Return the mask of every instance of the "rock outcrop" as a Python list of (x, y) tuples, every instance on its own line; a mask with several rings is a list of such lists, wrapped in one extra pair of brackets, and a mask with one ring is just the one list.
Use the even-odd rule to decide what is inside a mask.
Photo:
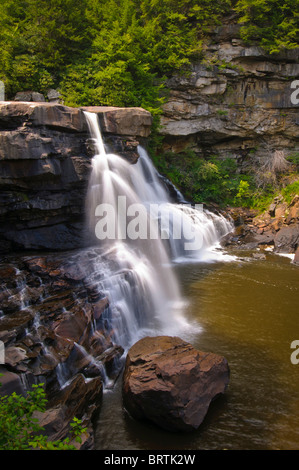
[[(49, 250), (63, 250), (86, 246), (86, 234), (84, 233), (85, 199), (91, 167), (91, 160), (93, 156), (93, 147), (83, 109), (66, 107), (56, 103), (34, 102), (19, 102), (0, 102), (0, 239), (2, 252), (18, 249)], [(104, 131), (104, 139), (111, 150), (134, 162), (138, 159), (137, 147), (150, 133), (152, 119), (150, 113), (140, 108), (110, 108), (100, 107), (87, 109), (97, 114)]]
[(227, 245), (231, 244), (247, 248), (254, 248), (264, 245), (272, 245), (276, 253), (295, 253), (299, 245), (299, 197), (297, 194), (288, 205), (279, 195), (264, 213), (260, 214), (253, 210), (249, 210), (238, 208), (231, 208), (229, 212), (233, 219), (236, 227), (234, 233), (231, 234), (222, 242)]
[(53, 439), (61, 439), (66, 437), (70, 422), (73, 416), (83, 419), (88, 428), (86, 446), (92, 445), (93, 439), (91, 420), (100, 409), (103, 385), (108, 386), (114, 383), (123, 365), (123, 348), (118, 344), (113, 327), (111, 307), (105, 293), (100, 290), (100, 282), (105, 276), (102, 267), (112, 261), (103, 257), (98, 247), (66, 253), (19, 256), (10, 256), (2, 260), (0, 268), (1, 283), (0, 290), (0, 339), (4, 344), (4, 364), (0, 366), (1, 382), (0, 395), (13, 393), (25, 394), (32, 384), (44, 383), (49, 408), (41, 420), (47, 434)]
[(177, 337), (146, 337), (137, 342), (128, 352), (123, 379), (123, 397), (125, 406), (131, 415), (137, 419), (148, 419), (164, 429), (171, 431), (191, 431), (198, 428), (203, 421), (212, 400), (219, 395), (224, 393), (229, 383), (229, 367), (225, 358), (216, 354), (198, 351), (189, 344)]
[(199, 155), (217, 155), (222, 158), (236, 158), (240, 169), (246, 168), (250, 165), (257, 165), (272, 157), (275, 151), (282, 151), (286, 157), (297, 152), (299, 148), (298, 140), (299, 134), (298, 105), (290, 99), (295, 90), (290, 86), (299, 78), (298, 49), (270, 55), (266, 54), (260, 47), (245, 45), (240, 38), (240, 25), (236, 24), (233, 18), (229, 18), (227, 22), (215, 29), (204, 51), (204, 59), (201, 63), (193, 64), (190, 75), (178, 75), (169, 79), (170, 96), (163, 109), (162, 124), (162, 133), (164, 137), (164, 149), (176, 152), (189, 147)]

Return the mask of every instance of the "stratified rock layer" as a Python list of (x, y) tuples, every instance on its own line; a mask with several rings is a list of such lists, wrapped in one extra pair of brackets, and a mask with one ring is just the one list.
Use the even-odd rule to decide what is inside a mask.
[[(0, 102), (0, 251), (6, 252), (12, 249), (59, 250), (78, 248), (87, 245), (86, 235), (84, 231), (86, 194), (94, 151), (83, 109), (67, 107), (56, 103), (34, 102)], [(111, 149), (133, 163), (138, 159), (137, 147), (150, 133), (152, 119), (150, 113), (140, 108), (121, 108), (91, 107), (85, 109), (97, 114), (104, 131), (104, 139)]]
[(262, 48), (245, 44), (240, 38), (240, 26), (235, 18), (228, 18), (222, 25), (214, 29), (204, 48), (204, 60), (200, 63), (194, 63), (189, 74), (185, 76), (181, 74), (171, 77), (167, 84), (170, 90), (169, 97), (163, 108), (161, 133), (165, 136), (164, 149), (176, 152), (191, 148), (199, 155), (217, 155), (222, 158), (236, 158), (239, 168), (260, 164), (273, 157), (276, 151), (284, 152), (285, 158), (299, 151), (298, 140), (299, 136), (298, 103), (292, 99), (299, 75), (298, 50), (284, 51), (278, 54), (267, 54)]
[(74, 416), (83, 420), (88, 429), (87, 441), (84, 445), (88, 447), (92, 446), (93, 436), (91, 421), (100, 408), (103, 386), (114, 382), (122, 367), (123, 348), (118, 344), (113, 327), (111, 306), (105, 292), (101, 292), (100, 283), (106, 277), (104, 266), (114, 262), (104, 257), (98, 247), (65, 253), (13, 256), (2, 259), (0, 270), (1, 283), (0, 288), (0, 340), (4, 345), (4, 363), (0, 365), (1, 382), (0, 395), (9, 395), (13, 392), (24, 394), (31, 389), (32, 384), (43, 383), (48, 401), (48, 408), (46, 414), (40, 417), (46, 432), (52, 439), (61, 439), (67, 436), (70, 422)]
[(216, 396), (225, 392), (229, 382), (229, 367), (225, 358), (216, 354), (196, 350), (188, 343), (177, 337), (159, 336), (161, 337), (146, 337), (137, 342), (128, 352), (123, 380), (123, 396), (125, 407), (134, 418), (141, 419), (149, 419), (164, 429), (172, 431), (190, 431), (198, 428), (206, 415), (211, 402)]

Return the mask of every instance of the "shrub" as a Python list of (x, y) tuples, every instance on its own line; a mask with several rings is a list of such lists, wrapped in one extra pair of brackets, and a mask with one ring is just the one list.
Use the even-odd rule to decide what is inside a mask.
[(0, 450), (29, 450), (35, 448), (46, 450), (75, 450), (75, 446), (70, 444), (70, 440), (74, 439), (78, 442), (82, 441), (80, 436), (87, 430), (82, 426), (81, 420), (74, 418), (71, 424), (70, 438), (67, 438), (62, 441), (49, 441), (47, 437), (42, 434), (44, 430), (39, 424), (37, 419), (34, 416), (34, 411), (45, 412), (47, 402), (44, 389), (42, 384), (32, 385), (32, 390), (28, 392), (26, 396), (19, 395), (14, 392), (10, 395), (0, 396)]

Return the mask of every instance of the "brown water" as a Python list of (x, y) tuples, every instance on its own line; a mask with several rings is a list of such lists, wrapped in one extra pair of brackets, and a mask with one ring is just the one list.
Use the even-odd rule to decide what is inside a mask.
[(299, 366), (291, 363), (291, 342), (299, 338), (299, 268), (291, 264), (290, 259), (267, 253), (267, 260), (253, 260), (250, 253), (242, 253), (242, 258), (230, 263), (197, 264), (177, 266), (176, 270), (181, 283), (184, 295), (189, 301), (187, 317), (202, 327), (201, 332), (183, 336), (199, 349), (224, 355), (229, 362), (231, 374), (230, 385), (225, 395), (212, 404), (204, 422), (198, 430), (189, 434), (174, 434), (166, 432), (148, 423), (135, 422), (122, 407), (120, 379), (113, 391), (105, 392), (103, 403), (96, 434), (96, 449), (147, 450), (178, 449), (182, 450), (211, 449), (264, 449), (299, 450)]

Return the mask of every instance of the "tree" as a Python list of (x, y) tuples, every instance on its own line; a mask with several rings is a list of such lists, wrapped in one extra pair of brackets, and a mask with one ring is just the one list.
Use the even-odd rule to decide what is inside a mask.
[(246, 41), (256, 41), (269, 53), (276, 53), (284, 49), (293, 49), (298, 47), (299, 33), (299, 0), (239, 0), (236, 5), (235, 9), (240, 15), (240, 21), (243, 25), (241, 29), (242, 38)]

